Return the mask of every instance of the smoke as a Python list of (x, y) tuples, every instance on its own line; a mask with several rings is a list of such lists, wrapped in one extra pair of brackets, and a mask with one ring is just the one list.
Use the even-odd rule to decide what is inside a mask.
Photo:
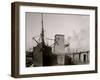
[(89, 50), (89, 31), (86, 30), (88, 29), (82, 29), (78, 31), (75, 31), (74, 29), (73, 34), (72, 36), (68, 36), (67, 40), (70, 42), (70, 46), (71, 50), (74, 50), (72, 49), (81, 51), (88, 50)]

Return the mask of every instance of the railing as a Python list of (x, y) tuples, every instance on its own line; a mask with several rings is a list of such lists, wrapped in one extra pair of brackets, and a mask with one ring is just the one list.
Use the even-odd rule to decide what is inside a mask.
[(75, 64), (88, 64), (89, 62), (89, 51), (85, 51), (83, 52), (77, 52), (69, 54), (66, 53), (66, 55), (70, 57), (74, 63)]

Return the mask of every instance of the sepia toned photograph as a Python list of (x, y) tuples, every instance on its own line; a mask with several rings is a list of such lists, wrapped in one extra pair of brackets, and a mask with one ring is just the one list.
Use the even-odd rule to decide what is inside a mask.
[(85, 15), (67, 14), (58, 14), (42, 13), (26, 12), (25, 15), (25, 21), (26, 19), (25, 28), (25, 41), (26, 59), (26, 67), (35, 67), (52, 66), (75, 65), (85, 65), (89, 64), (90, 59), (89, 58), (90, 49), (89, 45), (90, 35), (90, 28), (89, 30), (90, 24), (90, 17), (89, 15)]

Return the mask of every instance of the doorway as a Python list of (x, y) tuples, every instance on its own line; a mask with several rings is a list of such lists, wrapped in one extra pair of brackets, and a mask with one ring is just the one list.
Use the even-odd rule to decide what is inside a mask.
[(84, 54), (83, 57), (83, 61), (85, 64), (86, 60), (86, 54)]

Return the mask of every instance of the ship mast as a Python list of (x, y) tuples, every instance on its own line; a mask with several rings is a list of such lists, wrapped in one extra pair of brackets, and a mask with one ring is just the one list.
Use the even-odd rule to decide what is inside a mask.
[(43, 14), (41, 14), (42, 21), (41, 19), (42, 27), (41, 35), (42, 45), (42, 49), (44, 45), (45, 45), (44, 36), (44, 30), (43, 25), (44, 27), (43, 22)]

